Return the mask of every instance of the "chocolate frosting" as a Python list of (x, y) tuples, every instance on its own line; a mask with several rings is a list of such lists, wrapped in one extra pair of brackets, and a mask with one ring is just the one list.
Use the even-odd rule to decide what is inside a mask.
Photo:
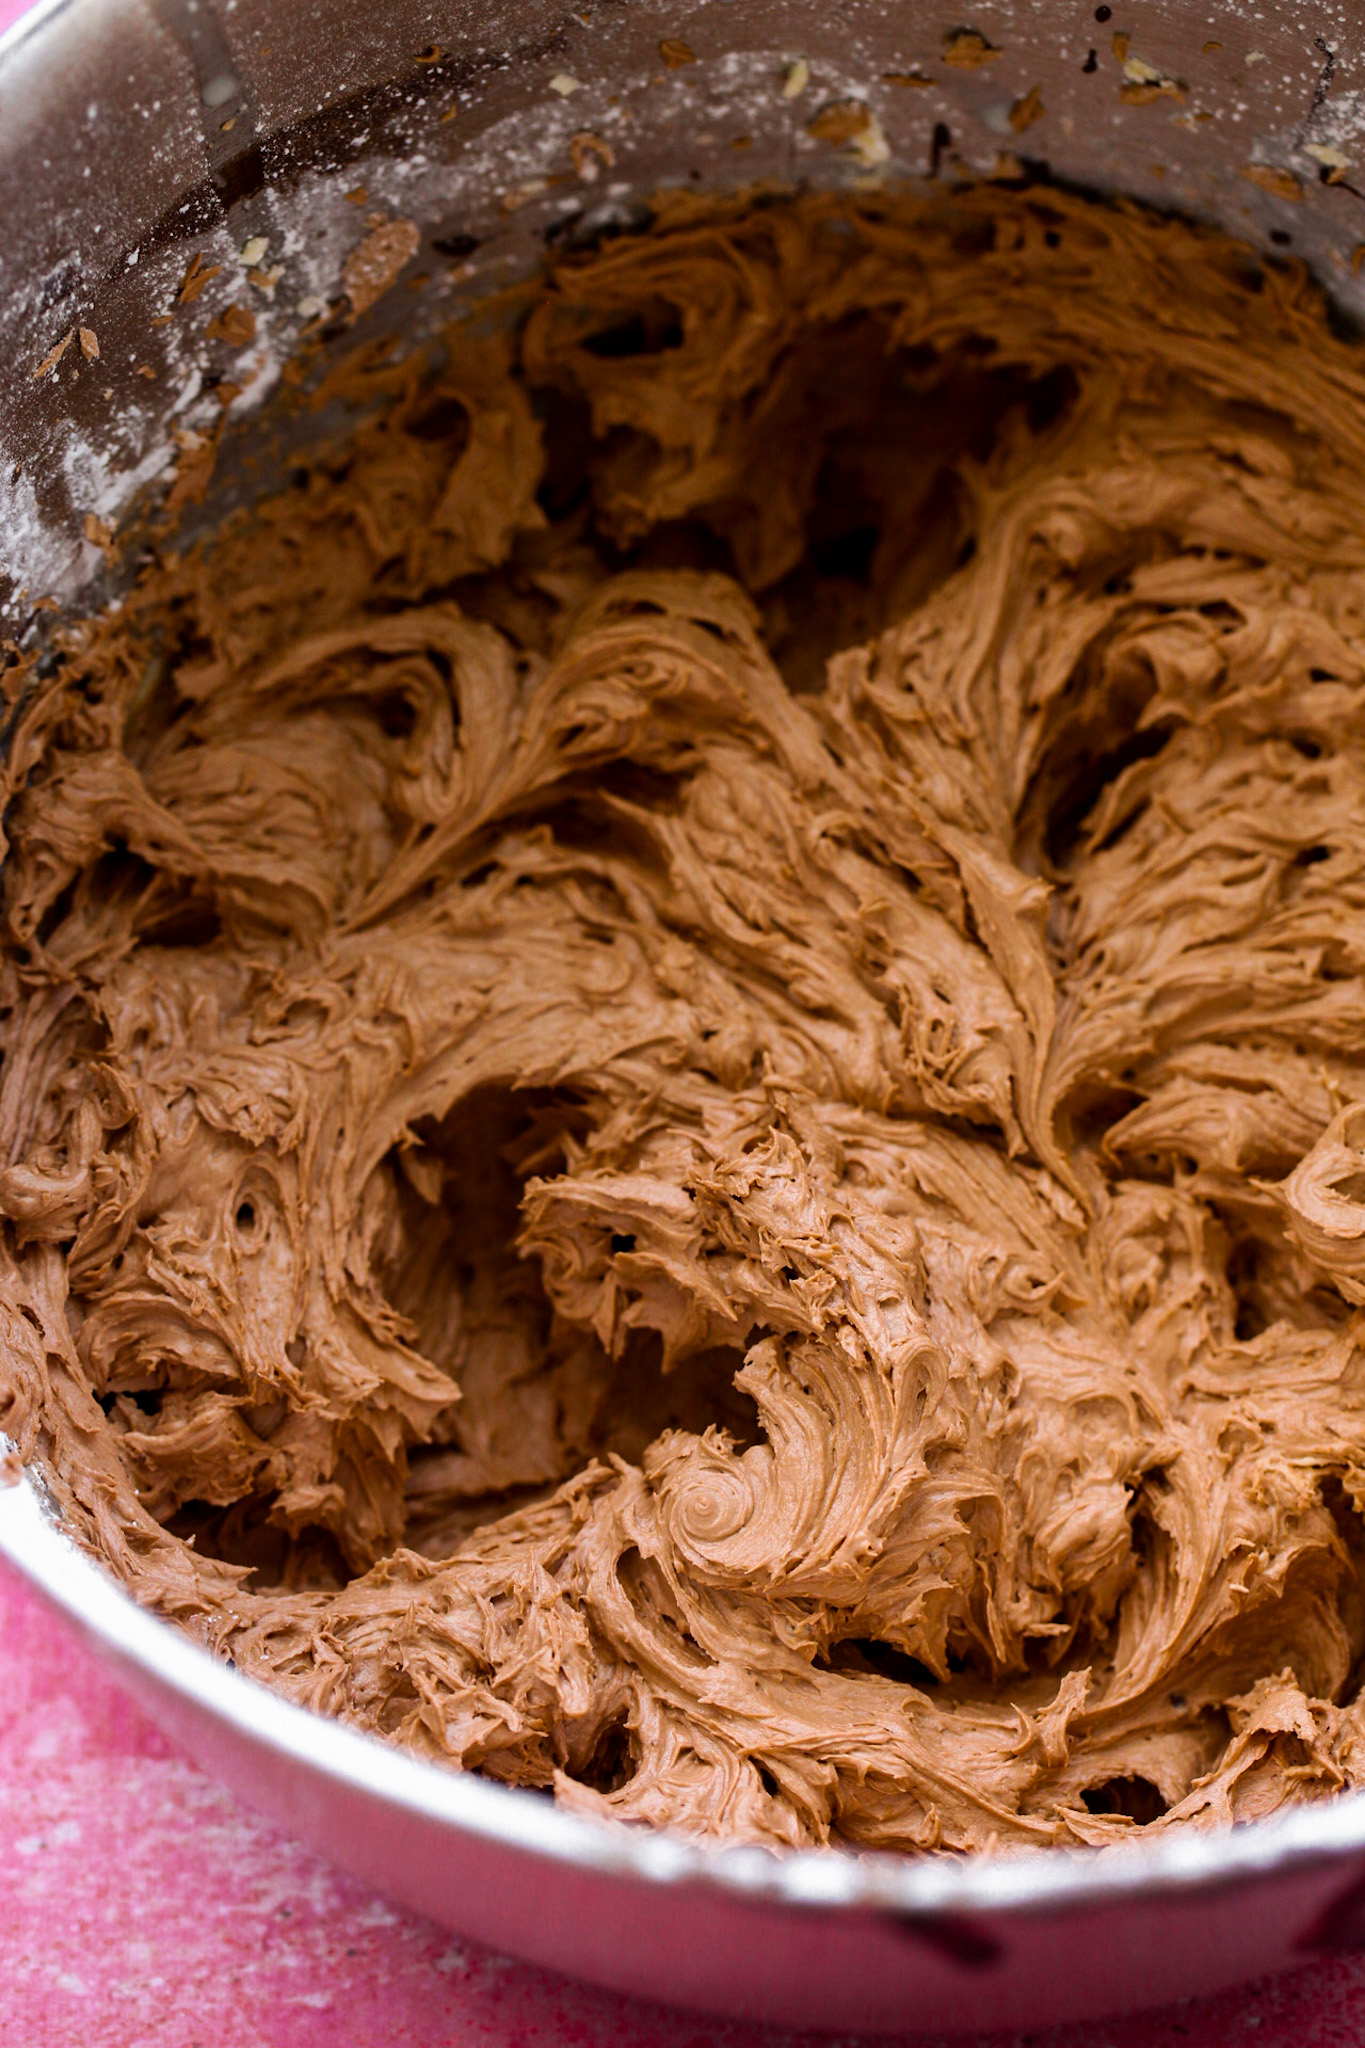
[(949, 197), (666, 205), (651, 233), (565, 258), (520, 296), (451, 330), (436, 377), (361, 350), (323, 385), (358, 421), (349, 437), (205, 548), (161, 552), (120, 607), (72, 632), (45, 669), (12, 658), (0, 1091), (0, 1422), (45, 1469), (72, 1528), (147, 1602), (297, 1701), (584, 1811), (764, 1843), (979, 1849), (1252, 1817), (1362, 1781), (1365, 1524), (1365, 377), (1303, 276), (1188, 226), (1054, 195), (986, 188)]

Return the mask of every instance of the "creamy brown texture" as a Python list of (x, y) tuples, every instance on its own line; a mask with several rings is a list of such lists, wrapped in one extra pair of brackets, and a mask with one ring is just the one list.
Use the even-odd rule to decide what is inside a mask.
[(1138, 1825), (1255, 1816), (1365, 1778), (1359, 1686), (1365, 1605), (1365, 376), (1304, 280), (1188, 228), (1057, 197), (987, 189), (947, 199), (672, 208), (652, 234), (562, 262), (511, 322), (456, 329), (437, 385), (361, 358), (340, 381), (367, 413), (352, 442), (210, 548), (157, 562), (122, 609), (77, 633), (47, 679), (25, 672), (7, 771), (0, 1199), (4, 1427), (47, 1466), (70, 1521), (143, 1598), (297, 1700), (581, 1809), (759, 1841), (933, 1848), (1112, 1839)]

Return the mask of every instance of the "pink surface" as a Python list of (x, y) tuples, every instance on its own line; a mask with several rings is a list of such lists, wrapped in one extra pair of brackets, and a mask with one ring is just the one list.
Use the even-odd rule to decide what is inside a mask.
[[(795, 2037), (675, 2014), (583, 1987), (477, 1949), (395, 1908), (255, 1819), (175, 1753), (89, 1656), (9, 1574), (0, 1573), (0, 2036), (4, 2048), (323, 2048), (716, 2048), (776, 2048)], [(1365, 2048), (1365, 1957), (1335, 1960), (1241, 1993), (1139, 2019), (1011, 2037), (1008, 2048), (1333, 2048)]]

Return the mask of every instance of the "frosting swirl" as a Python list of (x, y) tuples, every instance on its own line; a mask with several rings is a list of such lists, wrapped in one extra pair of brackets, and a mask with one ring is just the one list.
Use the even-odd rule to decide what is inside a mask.
[(296, 1698), (437, 1758), (607, 1814), (746, 1840), (959, 1850), (1247, 1818), (1360, 1781), (1365, 1767), (1365, 1051), (1365, 373), (1304, 279), (1181, 223), (998, 186), (920, 201), (881, 195), (724, 206), (673, 196), (650, 232), (569, 257), (426, 365), (353, 356), (327, 372), (355, 430), (204, 546), (156, 553), (118, 610), (70, 630), (42, 664), (9, 650), (0, 1005), (0, 1425), (45, 1464), (69, 1521), (146, 1600)]

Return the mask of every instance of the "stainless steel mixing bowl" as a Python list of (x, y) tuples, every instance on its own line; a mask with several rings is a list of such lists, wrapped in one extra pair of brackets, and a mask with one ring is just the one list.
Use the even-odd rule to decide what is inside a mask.
[[(156, 496), (224, 430), (212, 485), (186, 518), (201, 530), (280, 475), (302, 438), (337, 431), (334, 415), (271, 406), (305, 326), (325, 326), (368, 205), (416, 225), (421, 251), (348, 338), (420, 337), (538, 261), (547, 243), (640, 225), (657, 189), (957, 179), (995, 171), (1004, 152), (1035, 174), (1216, 220), (1276, 260), (1304, 258), (1348, 321), (1364, 311), (1365, 14), (1348, 2), (1224, 7), (1019, 0), (846, 0), (837, 10), (794, 0), (141, 0), (48, 0), (0, 43), (0, 631), (25, 640), (61, 609), (109, 596), (99, 525)], [(571, 1818), (537, 1796), (431, 1768), (267, 1695), (140, 1610), (65, 1538), (44, 1505), (41, 1472), (0, 1491), (0, 1551), (98, 1646), (167, 1731), (250, 1803), (399, 1899), (499, 1948), (634, 1992), (793, 2026), (947, 2030), (1041, 2023), (1213, 1990), (1365, 1935), (1365, 1795), (1220, 1834), (1177, 1834), (1119, 1849), (963, 1861), (711, 1850)], [(196, 322), (161, 317), (192, 286), (205, 315), (249, 295), (257, 330), (225, 379)], [(866, 112), (822, 124), (820, 112), (849, 102)]]

